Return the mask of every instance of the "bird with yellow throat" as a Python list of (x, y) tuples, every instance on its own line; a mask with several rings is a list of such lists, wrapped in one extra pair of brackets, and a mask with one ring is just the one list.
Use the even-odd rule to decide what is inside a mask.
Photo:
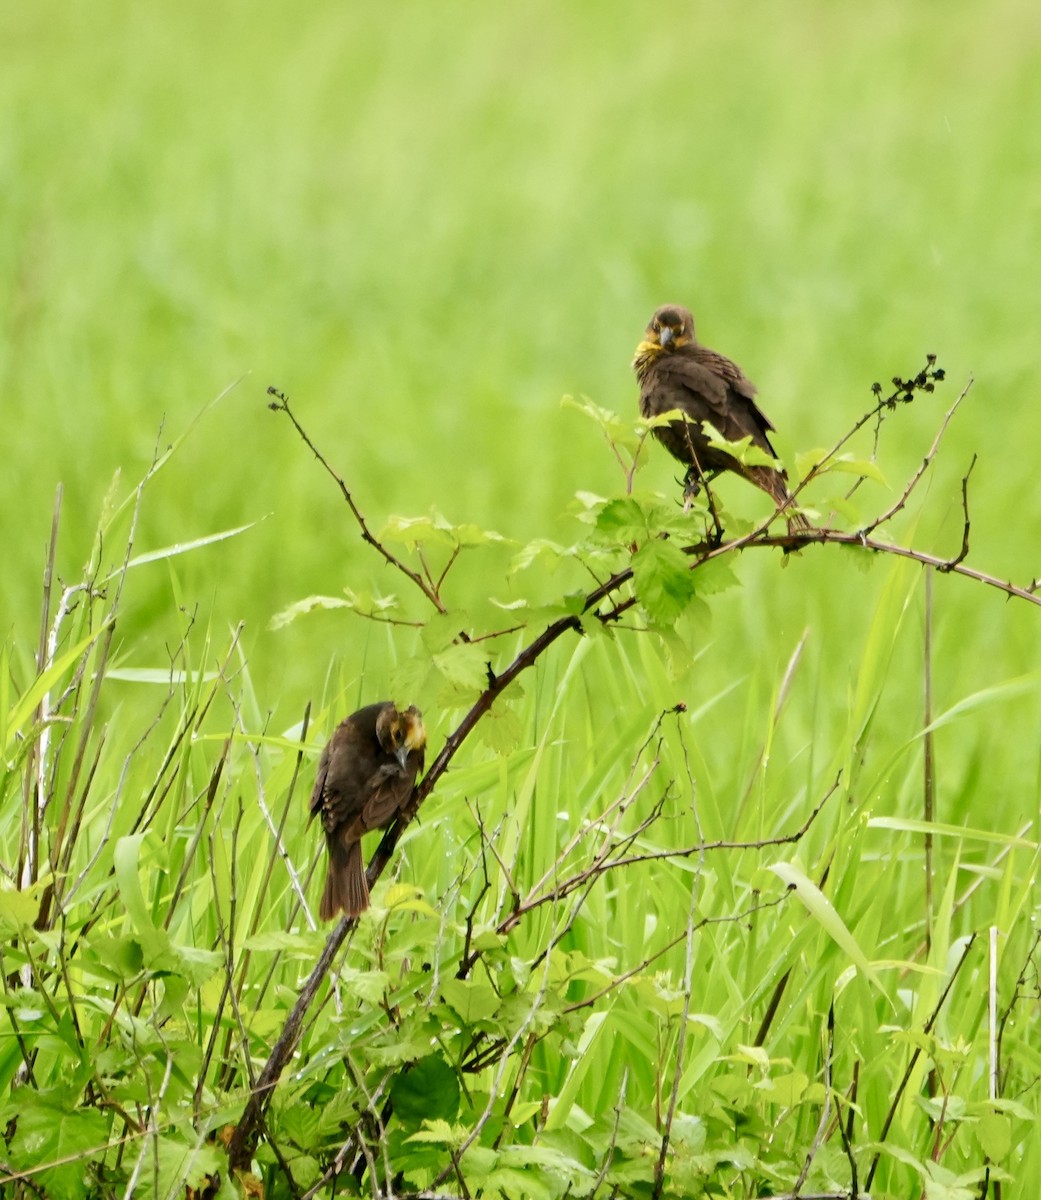
[(384, 701), (365, 706), (342, 721), (323, 750), (310, 802), (310, 816), (321, 815), (329, 856), (327, 875), (319, 910), (321, 920), (330, 920), (340, 912), (355, 918), (369, 907), (369, 893), (360, 839), (368, 831), (386, 828), (411, 799), (417, 778), (424, 766), (426, 734), (420, 711), (412, 705), (401, 711), (392, 702)]
[(791, 530), (812, 528), (802, 513), (790, 511), (791, 498), (785, 472), (778, 466), (745, 464), (717, 444), (703, 426), (707, 421), (726, 441), (737, 442), (749, 437), (751, 444), (777, 459), (768, 435), (774, 427), (755, 402), (756, 389), (735, 362), (697, 342), (692, 313), (681, 305), (669, 304), (655, 310), (631, 363), (640, 387), (640, 413), (646, 420), (678, 410), (677, 418), (654, 428), (654, 437), (678, 460), (687, 466), (686, 495), (696, 495), (701, 483), (722, 471), (737, 472), (768, 494), (785, 514)]

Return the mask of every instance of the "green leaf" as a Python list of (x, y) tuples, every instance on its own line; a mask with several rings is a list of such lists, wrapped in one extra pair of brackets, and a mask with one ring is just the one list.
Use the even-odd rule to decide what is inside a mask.
[(128, 981), (137, 977), (143, 968), (144, 957), (140, 941), (132, 936), (111, 937), (99, 933), (95, 933), (90, 936), (88, 943), (89, 948), (97, 957), (99, 964), (107, 969), (117, 979)]
[(976, 1137), (983, 1152), (990, 1160), (1000, 1163), (1006, 1159), (1011, 1149), (1012, 1137), (1011, 1123), (1007, 1117), (997, 1112), (990, 1112), (980, 1117), (975, 1127)]
[(411, 1142), (430, 1143), (444, 1145), (456, 1149), (460, 1147), (466, 1139), (467, 1130), (459, 1125), (450, 1125), (447, 1121), (441, 1120), (424, 1121), (424, 1128), (412, 1134), (407, 1140)]
[(744, 465), (779, 467), (780, 465), (776, 457), (752, 442), (751, 435), (732, 441), (725, 438), (722, 433), (710, 422), (706, 420), (701, 423), (707, 437), (709, 446), (727, 453)]
[(163, 686), (180, 685), (194, 685), (201, 682), (209, 682), (219, 677), (218, 673), (210, 671), (187, 672), (168, 667), (158, 668), (111, 668), (105, 670), (104, 675), (106, 680), (152, 684)]
[(273, 631), (280, 630), (298, 618), (317, 610), (345, 610), (356, 611), (366, 616), (378, 617), (399, 608), (397, 595), (378, 596), (368, 592), (357, 592), (345, 586), (343, 597), (332, 597), (324, 595), (311, 595), (284, 608), (270, 618), (268, 628)]
[(690, 561), (677, 546), (663, 539), (654, 539), (642, 545), (633, 557), (632, 564), (636, 593), (647, 612), (656, 623), (666, 626), (671, 625), (693, 599), (696, 589), (695, 579), (690, 567)]
[(713, 595), (723, 592), (739, 585), (740, 581), (734, 573), (728, 561), (721, 558), (707, 560), (698, 564), (694, 569), (695, 581), (697, 592), (700, 596)]
[(647, 518), (642, 507), (635, 497), (627, 496), (607, 501), (598, 513), (596, 520), (596, 531), (606, 540), (613, 542), (643, 541), (650, 533)]
[(39, 898), (31, 891), (21, 891), (5, 886), (0, 891), (0, 927), (13, 932), (28, 928), (34, 924), (39, 911)]
[(395, 1116), (407, 1126), (419, 1128), (424, 1120), (439, 1120), (449, 1123), (458, 1115), (460, 1092), (457, 1075), (440, 1054), (433, 1054), (420, 1060), (409, 1069), (403, 1071), (394, 1078), (391, 1088), (391, 1095)]
[[(127, 570), (156, 561), (166, 560), (206, 546), (224, 541), (237, 536), (253, 528), (258, 522), (251, 522), (245, 525), (229, 529), (184, 543), (175, 543), (165, 547), (133, 557), (126, 564)], [(123, 574), (125, 568), (121, 565), (101, 581), (105, 583)]]
[(472, 523), (452, 524), (437, 509), (432, 509), (429, 516), (407, 517), (391, 515), (379, 535), (379, 541), (403, 544), (410, 549), (423, 545), (437, 545), (466, 548), (491, 543), (506, 543), (511, 540), (492, 530), (486, 530)]
[(340, 969), (340, 984), (352, 998), (358, 1002), (359, 1007), (380, 1003), (390, 986), (390, 978), (384, 970), (362, 970), (345, 966)]
[(377, 537), (381, 542), (403, 544), (411, 550), (420, 545), (440, 545), (451, 548), (455, 544), (450, 523), (436, 511), (432, 511), (431, 516), (413, 517), (391, 516)]
[(457, 612), (435, 613), (426, 620), (420, 634), (423, 644), (432, 655), (453, 645), (459, 637), (465, 620)]
[(489, 711), (484, 714), (477, 729), (481, 740), (499, 755), (507, 755), (513, 752), (520, 743), (523, 732), (523, 724), (513, 707), (502, 700), (498, 700)]
[(798, 1071), (769, 1076), (753, 1085), (759, 1090), (764, 1091), (772, 1102), (787, 1108), (798, 1104), (803, 1098), (808, 1085), (808, 1077), (803, 1073)]
[(117, 840), (114, 853), (114, 873), (123, 906), (138, 934), (155, 931), (140, 885), (138, 870), (141, 848), (147, 834), (136, 834), (122, 837)]
[(963, 826), (910, 818), (886, 817), (869, 817), (867, 824), (868, 828), (917, 833), (936, 836), (945, 836), (967, 841), (973, 841), (1011, 847), (1025, 848), (1033, 852), (1037, 851), (1039, 845), (1036, 841), (1011, 835)]
[(624, 448), (631, 454), (636, 452), (640, 439), (632, 424), (624, 420), (614, 411), (597, 405), (584, 396), (577, 398), (566, 394), (561, 401), (561, 407), (570, 408), (581, 413), (594, 421), (613, 445)]
[[(141, 1171), (135, 1196), (148, 1197), (166, 1197), (175, 1194), (184, 1195), (186, 1191), (200, 1189), (211, 1182), (221, 1169), (221, 1153), (214, 1145), (171, 1135), (161, 1135), (156, 1139), (155, 1158), (149, 1157), (149, 1162), (158, 1161), (158, 1178), (152, 1169)], [(224, 1168), (228, 1164), (224, 1156)]]
[(492, 987), (465, 980), (448, 980), (441, 984), (441, 994), (443, 998), (462, 1020), (465, 1026), (470, 1026), (477, 1022), (492, 1018), (500, 1007), (500, 999)]
[(276, 631), (285, 627), (300, 617), (308, 614), (316, 610), (351, 609), (355, 606), (347, 599), (322, 595), (312, 595), (296, 602), (279, 611), (271, 617), (268, 623), (268, 630)]
[(445, 680), (462, 688), (480, 691), (488, 684), (487, 667), (489, 657), (489, 650), (480, 644), (460, 643), (451, 646), (433, 655), (433, 663)]
[(819, 448), (814, 450), (799, 453), (796, 457), (796, 465), (799, 476), (804, 479), (816, 467), (815, 476), (820, 477), (833, 472), (847, 473), (875, 480), (884, 486), (888, 486), (884, 475), (876, 463), (869, 460), (856, 458), (848, 453), (834, 456), (818, 468), (818, 464), (822, 463), (829, 452), (825, 449)]
[(31, 1177), (48, 1195), (76, 1200), (88, 1196), (86, 1161), (92, 1154), (101, 1156), (108, 1140), (109, 1124), (97, 1110), (76, 1108), (71, 1098), (58, 1090), (45, 1095), (23, 1087), (19, 1094), (18, 1117), (5, 1166), (20, 1168), (42, 1168)]
[(4, 736), (3, 741), (5, 753), (10, 753), (11, 743), (23, 730), (23, 726), (31, 717), (46, 693), (54, 686), (95, 640), (107, 631), (109, 625), (105, 624), (80, 641), (59, 657), (36, 678), (29, 688), (4, 715), (3, 724)]
[(511, 575), (526, 569), (536, 563), (544, 565), (551, 574), (562, 560), (575, 557), (577, 553), (576, 546), (569, 547), (545, 538), (537, 538), (524, 545), (514, 554), (509, 570)]
[(796, 864), (785, 862), (771, 864), (769, 869), (779, 876), (794, 891), (809, 913), (870, 982), (889, 1000), (888, 994), (866, 956), (830, 901)]

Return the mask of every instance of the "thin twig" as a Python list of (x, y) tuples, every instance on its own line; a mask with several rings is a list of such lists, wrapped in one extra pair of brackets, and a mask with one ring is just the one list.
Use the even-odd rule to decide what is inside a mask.
[(968, 485), (971, 474), (978, 457), (974, 454), (969, 467), (961, 482), (962, 505), (963, 515), (963, 532), (961, 549), (958, 554), (940, 569), (944, 571), (949, 571), (964, 561), (969, 551), (970, 528), (971, 526), (968, 502)]
[(933, 920), (933, 843), (932, 826), (935, 808), (935, 748), (932, 721), (932, 574), (927, 572), (925, 578), (924, 667), (923, 797), (923, 818), (927, 826), (924, 841), (925, 940), (927, 954), (931, 948)]
[(274, 387), (268, 387), (268, 394), (276, 398), (270, 405), (271, 410), (284, 412), (301, 438), (327, 473), (337, 485), (359, 528), (362, 539), (384, 558), (386, 562), (397, 569), (419, 589), (440, 614), (447, 611), (436, 592), (419, 573), (412, 570), (383, 545), (371, 532), (365, 519), (344, 480), (334, 469), (314, 443), (289, 406), (288, 397)]

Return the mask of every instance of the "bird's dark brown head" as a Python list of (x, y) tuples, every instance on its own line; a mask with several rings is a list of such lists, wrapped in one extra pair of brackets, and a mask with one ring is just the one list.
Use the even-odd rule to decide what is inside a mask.
[(662, 353), (671, 353), (695, 341), (693, 317), (689, 310), (679, 305), (660, 306), (654, 313), (636, 350), (632, 365), (638, 376), (642, 379), (644, 373)]
[(666, 305), (657, 309), (650, 321), (645, 332), (645, 339), (653, 344), (657, 344), (664, 350), (673, 350), (694, 341), (694, 324), (691, 312), (680, 305)]
[(394, 704), (388, 704), (380, 711), (376, 725), (376, 735), (382, 749), (387, 753), (395, 755), (404, 770), (409, 753), (423, 751), (426, 745), (426, 733), (420, 712), (414, 705), (400, 712)]

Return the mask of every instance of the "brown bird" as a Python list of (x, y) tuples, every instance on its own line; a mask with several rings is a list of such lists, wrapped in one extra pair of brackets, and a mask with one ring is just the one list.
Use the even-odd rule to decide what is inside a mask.
[[(676, 459), (688, 466), (684, 494), (696, 496), (701, 481), (725, 470), (737, 472), (767, 493), (780, 508), (790, 499), (785, 471), (767, 465), (744, 465), (727, 452), (711, 446), (701, 423), (707, 420), (728, 442), (750, 437), (752, 443), (776, 459), (768, 434), (774, 427), (753, 400), (757, 390), (734, 362), (697, 342), (691, 311), (679, 305), (663, 305), (654, 313), (631, 363), (640, 386), (640, 413), (647, 419), (680, 409), (693, 420), (677, 419), (654, 428), (654, 435)], [(790, 529), (812, 528), (800, 513), (788, 515)]]
[(369, 895), (361, 847), (361, 836), (372, 829), (386, 828), (411, 797), (417, 776), (423, 770), (426, 735), (420, 712), (413, 705), (401, 712), (389, 700), (365, 706), (341, 722), (322, 752), (310, 804), (311, 818), (320, 812), (330, 858), (319, 912), (322, 920), (330, 920), (340, 911), (353, 918), (369, 908)]

